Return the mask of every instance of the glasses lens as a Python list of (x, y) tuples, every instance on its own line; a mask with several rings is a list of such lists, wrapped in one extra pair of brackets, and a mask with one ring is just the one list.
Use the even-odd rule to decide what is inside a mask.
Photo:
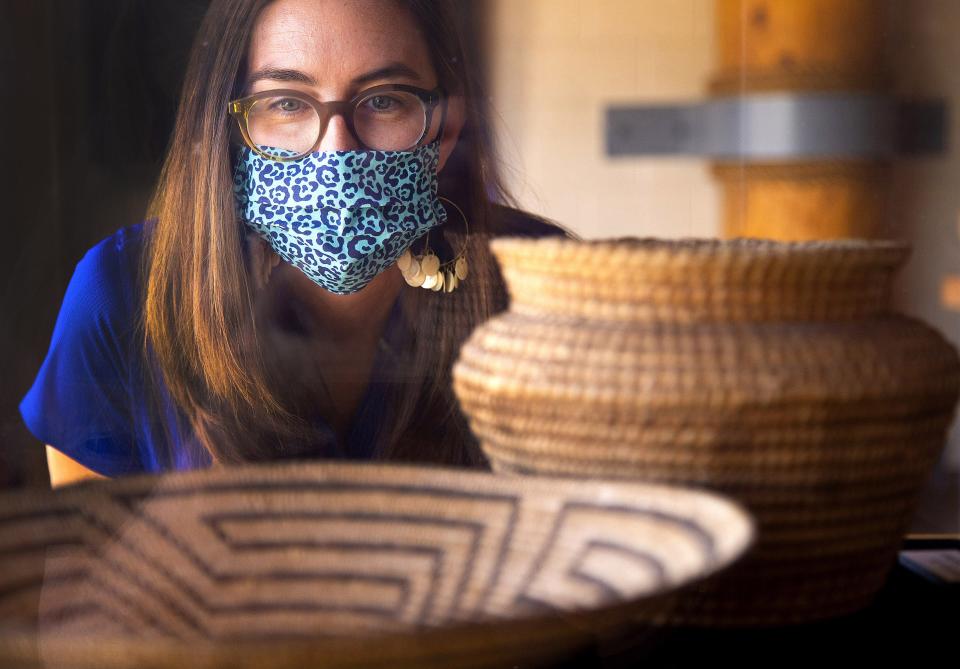
[(315, 108), (305, 101), (295, 97), (281, 95), (262, 98), (256, 101), (249, 111), (247, 118), (248, 131), (253, 142), (265, 153), (273, 157), (281, 158), (306, 153), (315, 145), (320, 132), (320, 118)]
[(377, 150), (405, 150), (413, 147), (420, 138), (424, 130), (426, 121), (426, 110), (420, 98), (411, 93), (400, 91), (393, 91), (373, 94), (360, 100), (354, 108), (353, 122), (359, 140), (369, 148)]

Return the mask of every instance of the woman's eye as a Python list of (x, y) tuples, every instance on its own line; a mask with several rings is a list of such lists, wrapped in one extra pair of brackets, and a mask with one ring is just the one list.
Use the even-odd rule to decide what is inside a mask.
[(368, 99), (367, 104), (375, 111), (394, 111), (399, 105), (398, 101), (388, 96), (378, 95), (379, 96), (374, 96)]
[(294, 113), (300, 111), (303, 107), (303, 102), (299, 100), (291, 98), (284, 98), (274, 102), (271, 107), (281, 112), (288, 113)]

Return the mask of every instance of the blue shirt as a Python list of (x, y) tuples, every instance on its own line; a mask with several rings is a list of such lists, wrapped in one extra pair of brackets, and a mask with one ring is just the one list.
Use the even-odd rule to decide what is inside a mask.
[[(139, 260), (143, 241), (143, 222), (120, 230), (92, 247), (77, 264), (64, 296), (47, 354), (32, 386), (18, 405), (23, 421), (36, 438), (98, 473), (111, 477), (142, 472), (158, 472), (171, 468), (160, 455), (168, 438), (164, 428), (170, 429), (170, 451), (174, 456), (173, 470), (208, 467), (211, 459), (189, 428), (179, 429), (187, 424), (164, 387), (159, 388), (166, 413), (159, 421), (149, 415), (144, 373), (145, 361), (136, 329), (142, 306), (137, 301), (140, 282)], [(357, 459), (370, 458), (378, 422), (375, 418), (384, 404), (385, 390), (377, 375), (388, 355), (381, 349), (375, 362), (373, 376), (353, 422), (342, 457)], [(387, 334), (396, 333), (400, 322), (398, 299), (387, 325)], [(320, 421), (317, 429), (330, 429)]]

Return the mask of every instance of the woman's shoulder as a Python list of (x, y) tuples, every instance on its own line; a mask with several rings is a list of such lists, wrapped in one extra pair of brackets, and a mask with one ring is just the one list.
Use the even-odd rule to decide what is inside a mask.
[(77, 271), (92, 274), (106, 274), (113, 275), (123, 272), (135, 272), (138, 268), (142, 250), (151, 221), (142, 221), (121, 228), (97, 242), (87, 250), (77, 265)]
[(108, 337), (116, 342), (125, 341), (136, 327), (140, 295), (141, 256), (149, 222), (142, 221), (116, 230), (90, 247), (76, 264), (64, 294), (53, 335), (54, 344), (69, 339), (73, 345), (94, 341), (99, 342)]
[(87, 250), (77, 264), (71, 277), (65, 297), (78, 300), (86, 311), (103, 315), (118, 316), (122, 314), (132, 314), (138, 300), (140, 281), (142, 253), (149, 221), (143, 221), (119, 229), (96, 243)]
[(576, 237), (573, 233), (566, 229), (556, 222), (546, 218), (521, 209), (497, 203), (493, 207), (493, 220), (491, 228), (492, 236), (497, 237), (501, 236), (540, 237), (559, 236)]

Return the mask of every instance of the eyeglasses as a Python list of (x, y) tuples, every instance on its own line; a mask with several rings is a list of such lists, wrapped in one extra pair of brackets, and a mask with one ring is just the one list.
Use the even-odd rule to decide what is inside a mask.
[[(250, 148), (265, 158), (283, 161), (295, 160), (313, 151), (320, 142), (333, 115), (341, 114), (349, 130), (362, 148), (370, 150), (411, 150), (423, 144), (431, 125), (434, 111), (445, 98), (441, 87), (431, 91), (404, 84), (386, 84), (363, 90), (350, 100), (322, 102), (303, 92), (291, 89), (278, 89), (262, 91), (229, 103), (228, 110), (237, 120), (243, 139)], [(441, 133), (446, 111), (444, 104), (440, 125)]]

